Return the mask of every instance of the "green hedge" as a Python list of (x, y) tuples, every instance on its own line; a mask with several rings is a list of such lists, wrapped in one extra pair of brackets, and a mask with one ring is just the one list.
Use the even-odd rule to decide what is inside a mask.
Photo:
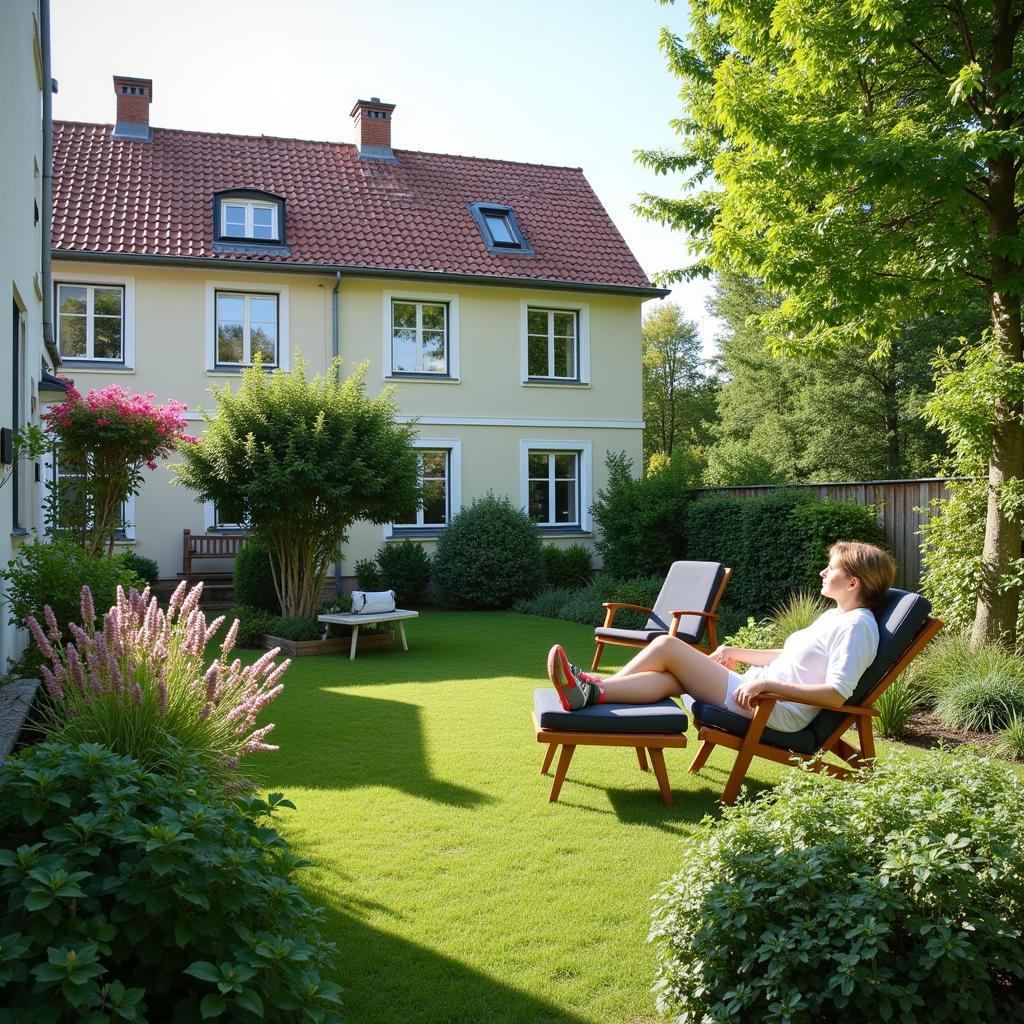
[(726, 603), (751, 615), (763, 615), (794, 591), (818, 589), (818, 572), (826, 564), (828, 548), (838, 540), (856, 540), (879, 543), (884, 539), (875, 517), (875, 508), (851, 502), (819, 501), (806, 492), (781, 489), (753, 499), (741, 500), (721, 495), (709, 495), (691, 503), (687, 511), (688, 559), (718, 561), (733, 567), (733, 575), (725, 596)]

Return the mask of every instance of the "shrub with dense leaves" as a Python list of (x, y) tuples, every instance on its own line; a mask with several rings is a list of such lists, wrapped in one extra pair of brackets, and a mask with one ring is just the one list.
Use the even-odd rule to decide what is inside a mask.
[(208, 625), (199, 605), (202, 583), (188, 591), (184, 580), (173, 594), (165, 612), (148, 592), (118, 590), (116, 602), (103, 617), (101, 630), (96, 628), (93, 598), (88, 588), (81, 589), (81, 618), (87, 626), (68, 625), (74, 641), (64, 644), (56, 618), (48, 607), (44, 609), (45, 629), (33, 616), (27, 621), (35, 642), (50, 663), (40, 669), (47, 697), (40, 725), (49, 736), (69, 743), (95, 742), (137, 759), (147, 767), (160, 768), (179, 748), (191, 752), (213, 776), (234, 787), (244, 783), (237, 774), (240, 759), (248, 753), (278, 749), (264, 742), (274, 725), (255, 726), (257, 716), (284, 689), (280, 681), (290, 662), (274, 663), (279, 650), (274, 648), (249, 667), (228, 659), (237, 638), (237, 624), (231, 626), (215, 659), (205, 665), (205, 648), (224, 621), (223, 615)]
[(538, 530), (522, 510), (512, 505), (507, 497), (499, 498), (490, 493), (456, 514), (438, 540), (434, 563), (434, 576), (443, 600), (454, 605), (493, 609), (510, 608), (517, 599), (535, 595), (544, 584), (545, 572), (543, 546)]
[(274, 583), (269, 554), (265, 544), (258, 538), (252, 537), (247, 540), (236, 556), (233, 569), (233, 584), (235, 600), (239, 605), (265, 611), (275, 616), (280, 614), (281, 606)]
[(120, 557), (103, 555), (93, 556), (71, 540), (58, 539), (51, 542), (34, 541), (21, 546), (16, 557), (0, 575), (7, 583), (6, 594), (10, 622), (24, 628), (30, 615), (42, 619), (44, 606), (49, 605), (58, 621), (63, 624), (79, 620), (81, 587), (88, 586), (95, 599), (95, 604), (101, 611), (115, 603), (118, 585), (127, 589), (145, 585)]
[(321, 1024), (334, 1020), (339, 988), (326, 979), (333, 971), (333, 948), (318, 931), (324, 911), (310, 904), (289, 875), (302, 866), (267, 820), (276, 808), (293, 806), (279, 795), (235, 802), (219, 793), (194, 761), (180, 756), (160, 774), (98, 745), (46, 743), (0, 762), (0, 901), (5, 909), (0, 948), (0, 1024), (69, 1021), (191, 1024), (204, 1019), (250, 1024), (259, 1020)]
[(323, 628), (317, 620), (306, 616), (297, 615), (295, 616), (283, 616), (273, 617), (268, 623), (267, 633), (278, 638), (295, 642), (320, 640)]
[(121, 563), (127, 569), (133, 572), (142, 585), (154, 586), (159, 578), (159, 565), (157, 560), (138, 554), (134, 551), (129, 550), (120, 554)]
[(803, 1024), (847, 1020), (958, 1023), (1020, 1019), (1024, 996), (1024, 810), (1015, 769), (963, 749), (952, 755), (939, 751), (919, 756), (891, 753), (857, 785), (804, 771), (788, 771), (782, 784), (755, 801), (724, 809), (721, 820), (706, 819), (683, 849), (683, 869), (662, 891), (651, 934), (659, 949), (657, 1006), (675, 1020)]
[[(652, 577), (616, 580), (602, 573), (589, 585), (581, 589), (557, 588), (542, 591), (533, 598), (516, 601), (513, 608), (517, 612), (556, 618), (595, 627), (604, 623), (606, 612), (602, 603), (613, 601), (652, 607), (664, 582), (661, 577)], [(647, 614), (623, 609), (617, 613), (614, 621), (616, 628), (641, 628), (647, 621)]]
[(236, 638), (236, 642), (239, 647), (256, 648), (261, 646), (262, 637), (267, 634), (278, 635), (273, 633), (273, 625), (278, 617), (262, 609), (239, 605), (229, 610), (226, 618), (238, 621), (238, 628)]
[(355, 565), (354, 570), (358, 589), (365, 591), (373, 591), (378, 592), (384, 589), (384, 581), (382, 572), (376, 558), (358, 560)]
[(573, 544), (563, 548), (549, 543), (544, 548), (547, 586), (554, 588), (576, 590), (585, 588), (593, 579), (592, 554), (589, 548), (581, 544)]
[(394, 590), (398, 607), (418, 606), (429, 585), (431, 576), (431, 560), (422, 546), (407, 538), (399, 542), (385, 543), (377, 552), (376, 561), (380, 568), (381, 584), (379, 590)]

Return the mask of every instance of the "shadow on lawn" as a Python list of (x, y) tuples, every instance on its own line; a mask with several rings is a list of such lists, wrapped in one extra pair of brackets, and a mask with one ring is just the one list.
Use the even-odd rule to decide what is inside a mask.
[(585, 1019), (525, 992), (513, 988), (435, 951), (380, 931), (349, 913), (328, 908), (323, 930), (337, 943), (339, 969), (335, 977), (343, 989), (342, 1019), (349, 1021), (363, 1021), (375, 1024), (506, 1024), (587, 1024)]
[[(432, 776), (425, 750), (420, 708), (410, 703), (322, 689), (309, 707), (308, 718), (315, 731), (315, 745), (307, 737), (291, 744), (299, 755), (287, 758), (285, 771), (275, 771), (275, 785), (300, 786), (338, 790), (379, 786), (391, 787), (413, 796), (457, 807), (471, 807), (492, 802), (492, 798), (483, 793)], [(346, 723), (344, 729), (322, 729), (324, 722)]]

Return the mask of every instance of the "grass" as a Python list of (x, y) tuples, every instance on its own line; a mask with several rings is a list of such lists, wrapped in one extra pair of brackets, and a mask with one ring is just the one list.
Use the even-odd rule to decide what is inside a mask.
[[(544, 656), (556, 640), (582, 663), (589, 663), (593, 630), (564, 622), (513, 613), (428, 613), (406, 626), (411, 649), (362, 653), (354, 663), (335, 655), (297, 660), (285, 677), (285, 692), (268, 710), (281, 751), (258, 758), (264, 787), (285, 792), (299, 808), (276, 819), (297, 853), (316, 863), (297, 877), (328, 912), (326, 928), (338, 945), (345, 1020), (392, 1024), (612, 1024), (654, 1024), (654, 950), (645, 942), (654, 892), (678, 869), (680, 847), (698, 820), (714, 811), (732, 756), (717, 750), (699, 777), (685, 771), (693, 751), (665, 751), (676, 804), (662, 805), (653, 775), (641, 773), (628, 749), (580, 747), (557, 805), (546, 801), (551, 779), (539, 776), (541, 750), (528, 719), (534, 687), (545, 686)], [(755, 792), (789, 770), (760, 760), (750, 775)]]

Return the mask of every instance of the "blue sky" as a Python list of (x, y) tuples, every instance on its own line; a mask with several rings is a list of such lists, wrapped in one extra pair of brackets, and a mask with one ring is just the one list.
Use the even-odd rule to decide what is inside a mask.
[[(346, 0), (102, 0), (52, 0), (53, 71), (61, 86), (53, 107), (59, 120), (112, 121), (114, 73), (154, 79), (151, 119), (155, 126), (353, 142), (349, 111), (355, 98), (377, 96), (394, 104), (393, 145), (403, 148), (581, 167), (648, 274), (686, 263), (684, 237), (639, 219), (629, 208), (642, 191), (678, 195), (679, 179), (660, 177), (635, 166), (633, 150), (673, 146), (676, 139), (667, 122), (679, 113), (678, 84), (666, 68), (657, 43), (663, 24), (682, 34), (686, 23), (686, 3), (665, 7), (653, 0), (434, 0), (379, 0), (369, 3)], [(677, 285), (671, 296), (699, 326), (707, 349), (715, 327), (704, 308), (707, 285)]]

